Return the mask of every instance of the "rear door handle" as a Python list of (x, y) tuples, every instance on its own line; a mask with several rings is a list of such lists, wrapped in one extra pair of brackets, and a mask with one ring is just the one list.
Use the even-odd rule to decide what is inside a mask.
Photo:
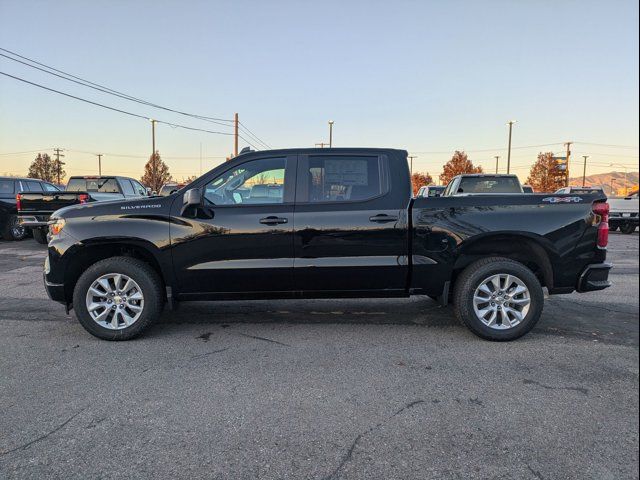
[(380, 214), (369, 217), (369, 221), (379, 223), (383, 223), (397, 221), (399, 217), (390, 215), (383, 214)]
[(269, 225), (284, 224), (288, 222), (288, 220), (289, 219), (275, 216), (269, 216), (258, 220), (262, 224)]

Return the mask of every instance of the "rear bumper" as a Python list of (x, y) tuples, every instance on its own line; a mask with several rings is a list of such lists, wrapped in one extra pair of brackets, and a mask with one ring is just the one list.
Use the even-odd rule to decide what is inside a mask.
[(585, 292), (601, 290), (605, 289), (611, 286), (611, 281), (608, 280), (609, 271), (614, 266), (610, 263), (601, 263), (599, 264), (592, 264), (587, 266), (580, 275), (576, 289), (579, 292)]
[(614, 213), (616, 212), (610, 214), (609, 221), (610, 225), (630, 224), (634, 224), (638, 227), (639, 221), (639, 217), (637, 213)]
[(18, 221), (22, 226), (31, 228), (36, 227), (45, 227), (47, 226), (50, 215), (18, 215)]

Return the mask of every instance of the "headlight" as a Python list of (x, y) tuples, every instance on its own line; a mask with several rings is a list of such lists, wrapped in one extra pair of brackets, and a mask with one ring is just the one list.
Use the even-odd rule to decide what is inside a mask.
[(48, 223), (50, 236), (51, 235), (52, 236), (58, 235), (62, 230), (65, 224), (65, 220), (63, 219), (57, 219), (53, 220)]

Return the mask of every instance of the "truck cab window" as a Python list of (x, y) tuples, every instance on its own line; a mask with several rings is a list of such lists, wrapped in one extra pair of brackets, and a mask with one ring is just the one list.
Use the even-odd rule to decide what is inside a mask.
[(380, 195), (382, 191), (380, 165), (378, 157), (343, 156), (310, 156), (309, 161), (308, 180), (309, 202), (332, 202), (365, 200)]
[(237, 168), (224, 173), (206, 185), (204, 195), (206, 202), (216, 205), (263, 204), (272, 204), (283, 203), (286, 162), (286, 158), (267, 158), (250, 161), (241, 165)]

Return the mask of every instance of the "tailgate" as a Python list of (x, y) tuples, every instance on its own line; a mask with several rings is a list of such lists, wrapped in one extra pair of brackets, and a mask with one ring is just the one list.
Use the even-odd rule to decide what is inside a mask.
[(23, 193), (19, 194), (18, 210), (19, 214), (30, 213), (52, 213), (57, 210), (64, 207), (80, 203), (79, 196), (87, 193), (79, 192), (53, 192), (51, 193)]

